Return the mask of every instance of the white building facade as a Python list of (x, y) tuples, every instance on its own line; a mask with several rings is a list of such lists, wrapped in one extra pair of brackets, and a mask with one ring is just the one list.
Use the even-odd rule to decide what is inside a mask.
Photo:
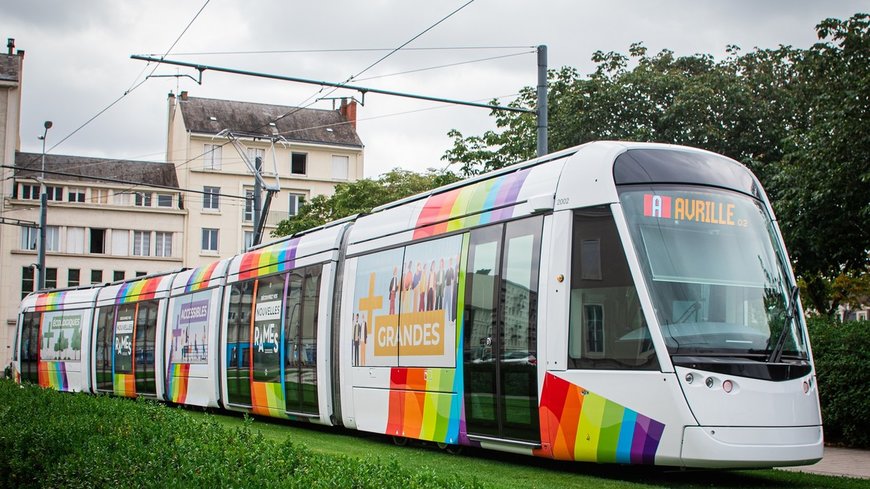
[(186, 266), (195, 267), (239, 253), (251, 245), (255, 229), (253, 200), (254, 174), (243, 159), (242, 153), (252, 162), (259, 157), (261, 162), (264, 183), (280, 188), (273, 196), (261, 242), (273, 240), (270, 235), (280, 221), (295, 214), (303, 203), (316, 195), (332, 195), (336, 184), (360, 179), (363, 175), (363, 146), (355, 130), (356, 103), (344, 104), (337, 110), (324, 110), (190, 97), (183, 91), (178, 97), (170, 95), (167, 161), (175, 165), (180, 187), (197, 192), (187, 194), (185, 206), (188, 212), (185, 227), (184, 260)]

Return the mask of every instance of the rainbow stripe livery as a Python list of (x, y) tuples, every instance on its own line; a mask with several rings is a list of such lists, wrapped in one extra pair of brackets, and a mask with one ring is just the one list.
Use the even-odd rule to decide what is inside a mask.
[(297, 249), (301, 238), (297, 238), (288, 241), (279, 243), (275, 245), (252, 251), (242, 256), (239, 268), (239, 280), (245, 280), (262, 276), (289, 271), (295, 268), (295, 261)]
[(168, 374), (168, 388), (167, 393), (170, 401), (176, 403), (185, 403), (187, 399), (188, 389), (188, 380), (190, 368), (190, 364), (174, 364), (170, 366)]
[(136, 397), (135, 380), (135, 374), (120, 374), (116, 373), (114, 376), (114, 380), (113, 384), (114, 388), (114, 394), (123, 397)]
[(39, 363), (38, 371), (39, 383), (40, 387), (48, 387), (60, 391), (69, 391), (69, 385), (65, 362), (59, 361), (44, 361)]
[(223, 262), (215, 262), (207, 266), (195, 269), (191, 275), (185, 288), (185, 292), (194, 292), (208, 287), (211, 279), (216, 269)]
[(391, 368), (389, 403), (389, 414), (386, 433), (392, 435), (453, 444), (458, 443), (462, 397), (456, 393), (461, 391), (461, 374), (457, 377), (455, 369)]
[(487, 223), (502, 221), (513, 216), (513, 207), (518, 201), (518, 195), (530, 171), (526, 169), (468, 186), (429, 196), (417, 220), (413, 237), (415, 239), (423, 238)]
[[(540, 408), (540, 415), (542, 430), (542, 441), (549, 441), (553, 458), (572, 461), (606, 462), (628, 464), (654, 464), (655, 456), (665, 425), (657, 421), (586, 390), (548, 372), (545, 377)], [(536, 452), (544, 455), (542, 448)]]
[(281, 418), (287, 418), (285, 411), (286, 407), (285, 394), (281, 383), (263, 382), (251, 382), (251, 391), (253, 412), (257, 414)]
[(39, 312), (45, 312), (59, 310), (64, 301), (66, 294), (65, 290), (57, 292), (41, 293), (37, 295), (35, 310)]
[(164, 277), (154, 277), (148, 279), (124, 283), (118, 293), (117, 299), (119, 304), (122, 304), (153, 299), (159, 287), (161, 281)]

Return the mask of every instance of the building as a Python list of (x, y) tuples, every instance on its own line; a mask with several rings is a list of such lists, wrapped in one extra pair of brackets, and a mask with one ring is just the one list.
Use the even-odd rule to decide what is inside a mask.
[(0, 145), (3, 181), (0, 192), (0, 233), (0, 301), (0, 369), (9, 363), (12, 353), (18, 302), (36, 287), (40, 181), (45, 182), (49, 199), (46, 230), (46, 288), (57, 288), (110, 282), (187, 267), (196, 267), (239, 253), (251, 244), (254, 228), (254, 177), (238, 150), (251, 159), (261, 158), (265, 183), (278, 189), (272, 201), (263, 241), (267, 241), (278, 222), (296, 213), (303, 202), (316, 195), (332, 195), (335, 184), (363, 177), (363, 146), (356, 132), (356, 103), (344, 101), (338, 110), (323, 110), (190, 97), (184, 92), (169, 97), (167, 163), (103, 159), (77, 156), (46, 155), (43, 180), (42, 153), (21, 153), (19, 132), (24, 51), (14, 52), (14, 40), (9, 39), (6, 54), (0, 54)]
[[(46, 288), (59, 288), (111, 282), (181, 268), (183, 264), (181, 245), (186, 215), (173, 164), (55, 155), (47, 155), (45, 159), (45, 181), (48, 200), (46, 227)], [(18, 302), (36, 288), (38, 227), (5, 226), (0, 237), (0, 268), (5, 278), (0, 284), (0, 309), (7, 334), (3, 344), (11, 348)], [(9, 192), (3, 200), (3, 216), (26, 222), (39, 223), (40, 176), (42, 172), (42, 154), (16, 152), (15, 170), (7, 185)], [(8, 352), (0, 361), (9, 362)], [(112, 180), (131, 182), (122, 185)]]
[[(24, 51), (19, 50), (16, 54), (14, 39), (9, 39), (7, 43), (8, 53), (0, 53), (0, 158), (2, 181), (0, 185), (0, 242), (9, 234), (17, 234), (18, 230), (14, 226), (5, 224), (6, 220), (5, 203), (7, 196), (11, 193), (12, 185), (7, 177), (11, 174), (15, 159), (15, 152), (19, 147), (19, 137), (18, 133), (20, 117), (21, 95), (21, 77), (24, 55)], [(0, 308), (0, 369), (8, 364), (11, 357), (11, 343), (15, 330), (14, 320), (11, 325), (7, 322), (10, 316), (5, 310)], [(13, 281), (5, 280), (0, 282), (4, 287)], [(0, 267), (0, 273), (8, 275), (7, 269)], [(0, 290), (0, 297), (6, 291)]]
[(193, 267), (239, 253), (249, 247), (254, 234), (253, 190), (254, 174), (243, 159), (243, 153), (251, 161), (261, 158), (264, 183), (281, 188), (272, 199), (262, 243), (270, 240), (270, 233), (280, 221), (295, 214), (301, 204), (315, 195), (332, 195), (336, 183), (356, 180), (363, 177), (363, 145), (356, 131), (356, 103), (343, 101), (339, 110), (325, 110), (190, 97), (185, 91), (178, 96), (169, 95), (169, 127), (166, 159), (175, 165), (180, 187), (203, 192), (187, 196), (184, 251), (185, 265)]

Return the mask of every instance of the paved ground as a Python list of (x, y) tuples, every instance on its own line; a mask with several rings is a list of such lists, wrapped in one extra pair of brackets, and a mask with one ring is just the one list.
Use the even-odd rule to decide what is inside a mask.
[(823, 459), (819, 462), (813, 465), (785, 468), (782, 470), (791, 470), (821, 474), (826, 475), (833, 475), (857, 478), (870, 479), (870, 450), (860, 450), (829, 447), (825, 447), (824, 452)]

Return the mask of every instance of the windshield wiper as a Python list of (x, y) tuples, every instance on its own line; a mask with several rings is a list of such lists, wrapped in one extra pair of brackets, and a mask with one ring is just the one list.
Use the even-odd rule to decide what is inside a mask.
[(787, 311), (785, 321), (775, 346), (774, 346), (768, 359), (768, 363), (779, 363), (782, 357), (786, 339), (788, 334), (792, 329), (793, 322), (795, 321), (798, 313), (797, 307), (799, 291), (798, 286), (792, 286), (789, 304), (787, 306)]

